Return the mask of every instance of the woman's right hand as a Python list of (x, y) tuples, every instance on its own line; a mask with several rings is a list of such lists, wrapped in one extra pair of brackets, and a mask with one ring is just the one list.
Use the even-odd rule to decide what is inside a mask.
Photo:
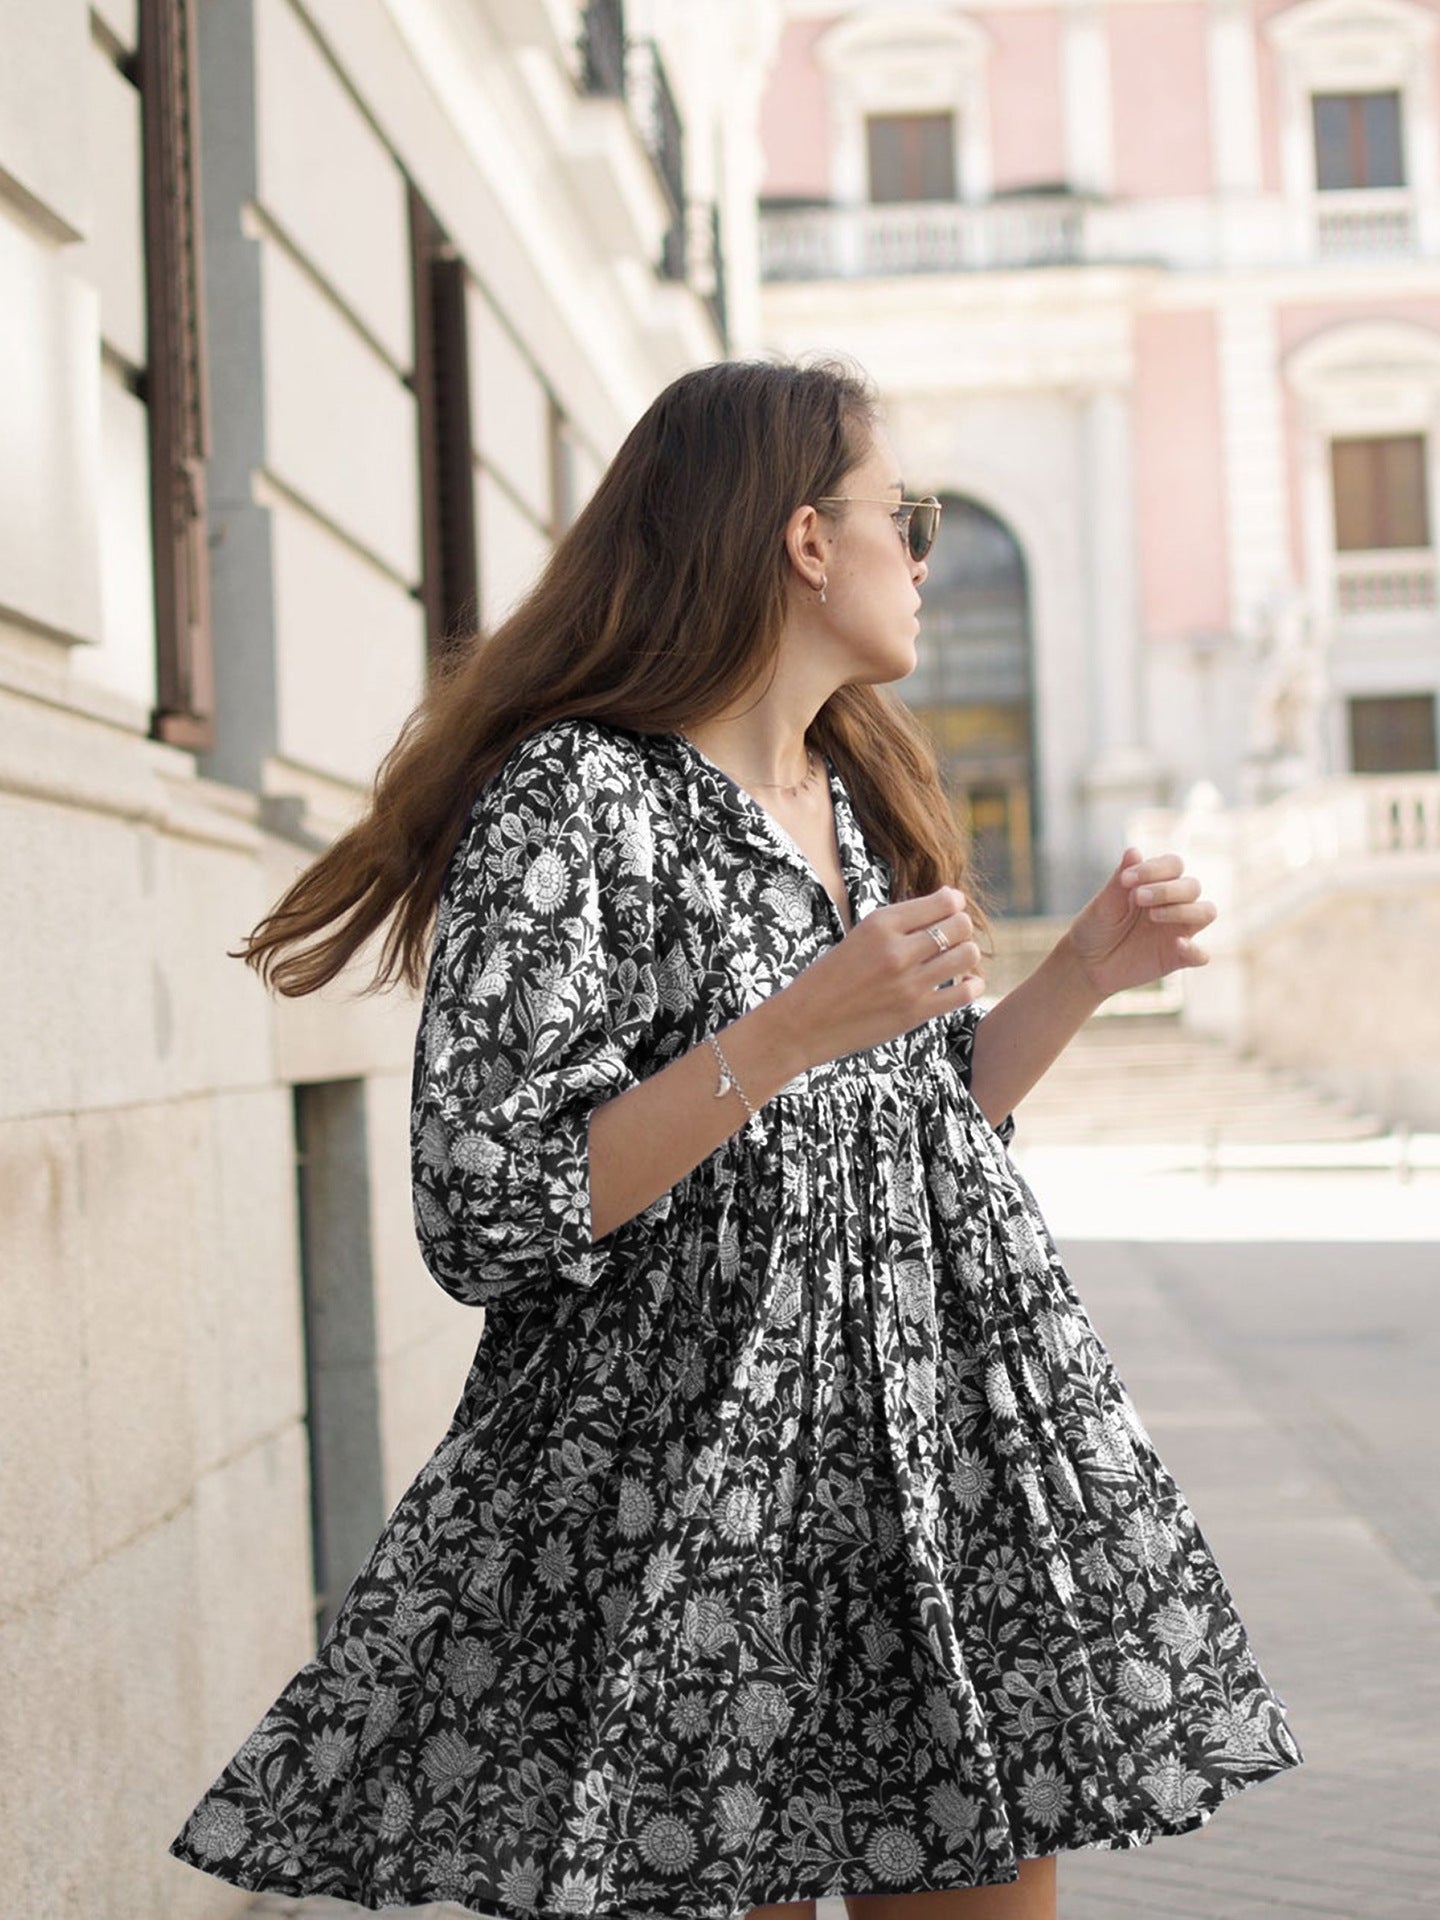
[[(887, 905), (858, 920), (842, 941), (810, 965), (776, 997), (786, 1003), (792, 1027), (808, 1065), (816, 1065), (881, 1044), (978, 998), (984, 991), (980, 952), (962, 891), (945, 886), (931, 894)], [(927, 930), (934, 926), (949, 943), (945, 950)]]

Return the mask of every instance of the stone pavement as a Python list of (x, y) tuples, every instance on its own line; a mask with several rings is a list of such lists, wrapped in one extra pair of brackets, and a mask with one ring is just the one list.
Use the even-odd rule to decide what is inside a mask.
[[(1440, 1501), (1436, 1473), (1436, 1385), (1440, 1380), (1440, 1210), (1434, 1176), (1400, 1187), (1392, 1175), (1327, 1173), (1160, 1177), (1115, 1161), (1104, 1208), (1096, 1208), (1094, 1173), (1040, 1160), (1022, 1163), (1099, 1331), (1222, 1565), (1268, 1677), (1287, 1701), (1307, 1765), (1236, 1797), (1202, 1831), (1129, 1852), (1067, 1854), (1060, 1869), (1063, 1920), (1440, 1920)], [(361, 1911), (339, 1901), (260, 1899), (246, 1909), (246, 1920), (337, 1920)], [(456, 1907), (412, 1909), (413, 1920), (465, 1920)], [(843, 1903), (825, 1901), (817, 1920), (844, 1920)], [(1100, 1222), (1135, 1238), (1099, 1239)]]
[(1229, 1802), (1206, 1829), (1132, 1852), (1071, 1854), (1061, 1863), (1063, 1920), (1319, 1920), (1436, 1920), (1440, 1910), (1440, 1510), (1435, 1483), (1435, 1387), (1440, 1349), (1440, 1255), (1434, 1243), (1074, 1243), (1060, 1240), (1067, 1264), (1162, 1454), (1188, 1498), (1226, 1575), (1267, 1675), (1287, 1701), (1307, 1765)]

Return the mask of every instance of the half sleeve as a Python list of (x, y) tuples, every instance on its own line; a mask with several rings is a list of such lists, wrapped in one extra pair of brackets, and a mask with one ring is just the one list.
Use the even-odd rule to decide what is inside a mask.
[[(968, 1090), (971, 1086), (975, 1035), (986, 1011), (977, 1000), (944, 1015), (947, 1026), (947, 1041), (950, 1057)], [(1015, 1131), (1015, 1116), (1010, 1112), (994, 1130), (1003, 1145), (1009, 1146)]]
[[(622, 744), (585, 735), (584, 723), (558, 723), (522, 740), (478, 800), (446, 873), (417, 1044), (412, 1094), (412, 1181), (416, 1231), (427, 1267), (443, 1289), (470, 1305), (538, 1286), (591, 1287), (607, 1268), (615, 1235), (592, 1243), (588, 1129), (593, 1109), (633, 1085), (656, 1009), (652, 821), (638, 763)], [(671, 1210), (668, 1192), (636, 1218), (654, 1224)]]

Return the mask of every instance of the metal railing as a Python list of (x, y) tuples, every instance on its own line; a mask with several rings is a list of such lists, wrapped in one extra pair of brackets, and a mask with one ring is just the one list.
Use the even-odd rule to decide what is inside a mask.
[(589, 0), (582, 19), (582, 85), (586, 93), (623, 101), (669, 205), (671, 215), (655, 270), (665, 279), (690, 285), (707, 305), (723, 345), (729, 346), (726, 289), (718, 205), (691, 204), (687, 197), (683, 123), (660, 49), (653, 39), (626, 41), (623, 0)]
[(689, 276), (683, 126), (659, 49), (653, 39), (631, 43), (626, 56), (627, 90), (633, 120), (671, 206), (672, 219), (663, 241), (659, 271), (666, 278), (683, 282)]
[(623, 0), (586, 0), (581, 32), (582, 78), (584, 91), (590, 94), (624, 99), (627, 90), (625, 21)]

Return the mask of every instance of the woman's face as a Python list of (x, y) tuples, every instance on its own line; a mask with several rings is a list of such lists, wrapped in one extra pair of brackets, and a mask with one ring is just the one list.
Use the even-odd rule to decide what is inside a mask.
[(920, 588), (927, 575), (926, 562), (913, 560), (893, 518), (893, 509), (905, 496), (898, 461), (883, 429), (872, 429), (867, 454), (847, 473), (834, 494), (851, 502), (842, 508), (832, 508), (825, 524), (831, 536), (825, 603), (816, 609), (839, 646), (848, 679), (867, 684), (901, 679), (915, 670)]

